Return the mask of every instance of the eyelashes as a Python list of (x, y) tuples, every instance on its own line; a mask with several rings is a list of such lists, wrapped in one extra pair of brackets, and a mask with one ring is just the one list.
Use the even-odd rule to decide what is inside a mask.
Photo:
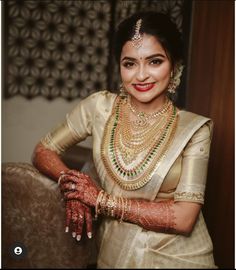
[(130, 68), (134, 66), (134, 63), (132, 62), (126, 61), (128, 62), (123, 62), (122, 65), (123, 66), (126, 68)]
[(159, 65), (163, 63), (163, 60), (161, 59), (153, 59), (153, 61), (152, 59), (150, 63), (154, 65)]
[[(147, 63), (150, 65), (157, 66), (161, 65), (164, 61), (165, 60), (158, 58), (156, 58), (151, 60)], [(122, 61), (122, 66), (129, 69), (133, 67), (135, 64), (136, 66), (136, 62), (130, 61), (124, 61), (123, 63)]]

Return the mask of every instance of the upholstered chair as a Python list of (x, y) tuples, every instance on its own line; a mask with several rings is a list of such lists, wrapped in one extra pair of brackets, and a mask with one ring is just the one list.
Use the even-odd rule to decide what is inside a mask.
[[(59, 189), (57, 183), (40, 173), (34, 166), (29, 163), (2, 163), (2, 268), (89, 268), (95, 264), (95, 242), (94, 238), (88, 239), (85, 235), (79, 243), (72, 237), (70, 233), (65, 233), (65, 212), (64, 203)], [(70, 163), (80, 168), (88, 166), (91, 160), (91, 155), (90, 150), (80, 149), (82, 159), (76, 162), (73, 158), (73, 150), (67, 158), (67, 163)], [(18, 242), (25, 247), (23, 256), (16, 256), (13, 252), (14, 247)]]

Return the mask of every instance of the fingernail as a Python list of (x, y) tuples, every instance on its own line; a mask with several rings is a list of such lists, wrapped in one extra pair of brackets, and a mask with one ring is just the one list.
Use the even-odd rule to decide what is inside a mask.
[(77, 235), (76, 240), (79, 241), (80, 241), (81, 237), (81, 235)]
[(88, 238), (92, 239), (90, 238), (92, 238), (92, 233), (90, 232), (87, 233)]
[(70, 227), (66, 226), (65, 231), (67, 234), (69, 232), (69, 228)]
[(76, 236), (76, 232), (72, 232), (72, 237), (75, 238)]

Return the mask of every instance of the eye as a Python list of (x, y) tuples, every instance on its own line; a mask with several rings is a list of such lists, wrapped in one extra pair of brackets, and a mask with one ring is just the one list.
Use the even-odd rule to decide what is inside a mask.
[(130, 61), (125, 61), (127, 62), (123, 62), (122, 65), (127, 68), (130, 68), (134, 66), (134, 63)]
[(163, 60), (158, 58), (151, 60), (150, 63), (152, 65), (159, 65), (164, 62), (163, 61)]

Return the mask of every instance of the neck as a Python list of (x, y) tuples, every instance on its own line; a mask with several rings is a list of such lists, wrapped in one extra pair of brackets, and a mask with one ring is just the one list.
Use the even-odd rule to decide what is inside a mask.
[(134, 106), (137, 111), (147, 113), (145, 114), (149, 114), (157, 112), (161, 110), (166, 103), (168, 99), (165, 94), (155, 99), (150, 101), (151, 102), (140, 102), (135, 99), (131, 96), (128, 98), (130, 98), (130, 102), (131, 106)]

